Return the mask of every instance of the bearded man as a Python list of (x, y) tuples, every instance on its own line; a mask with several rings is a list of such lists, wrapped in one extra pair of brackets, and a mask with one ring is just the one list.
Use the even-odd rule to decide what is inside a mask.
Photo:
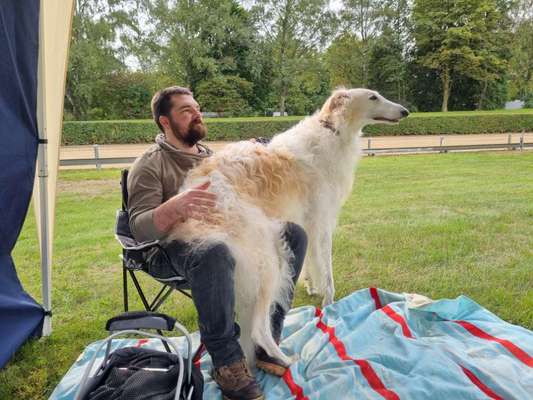
[[(133, 165), (128, 178), (128, 208), (132, 233), (139, 242), (165, 238), (171, 229), (179, 229), (179, 225), (190, 218), (197, 219), (209, 218), (216, 205), (216, 195), (208, 191), (209, 183), (178, 193), (188, 171), (213, 152), (198, 142), (206, 136), (207, 129), (203, 122), (199, 106), (189, 89), (175, 86), (160, 90), (154, 96), (151, 103), (153, 117), (161, 132), (156, 138), (156, 142)], [(149, 254), (146, 272), (160, 280), (169, 280), (178, 275), (186, 278), (191, 288), (191, 293), (198, 315), (201, 339), (210, 355), (214, 365), (214, 378), (226, 399), (235, 400), (263, 400), (261, 389), (248, 369), (239, 342), (239, 327), (235, 320), (234, 270), (235, 262), (228, 247), (223, 243), (217, 243), (199, 250), (192, 250), (192, 245), (174, 240)], [(298, 279), (303, 263), (307, 246), (307, 237), (302, 228), (294, 223), (287, 223), (282, 234), (293, 254), (290, 265), (294, 282)], [(263, 349), (257, 348), (257, 367), (282, 377), (288, 367), (282, 361), (269, 357)], [(283, 322), (287, 311), (278, 304), (273, 311), (271, 321), (274, 339), (280, 341)]]

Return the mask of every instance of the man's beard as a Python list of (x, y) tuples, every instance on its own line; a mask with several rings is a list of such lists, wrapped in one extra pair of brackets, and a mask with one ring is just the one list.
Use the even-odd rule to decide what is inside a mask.
[(204, 138), (205, 138), (207, 131), (206, 127), (201, 120), (197, 120), (191, 121), (187, 130), (185, 133), (181, 133), (179, 127), (170, 119), (170, 125), (173, 133), (176, 138), (185, 144), (191, 147)]

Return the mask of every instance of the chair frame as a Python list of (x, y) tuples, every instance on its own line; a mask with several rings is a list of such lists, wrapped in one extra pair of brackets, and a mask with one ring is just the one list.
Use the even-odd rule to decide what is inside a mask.
[[(123, 270), (123, 289), (124, 311), (128, 313), (129, 309), (128, 280), (128, 274), (132, 281), (146, 311), (156, 312), (169, 296), (175, 290), (192, 299), (191, 294), (187, 292), (188, 286), (186, 280), (180, 277), (172, 278), (166, 281), (154, 278), (163, 285), (162, 287), (153, 299), (149, 301), (136, 275), (136, 271), (140, 270), (146, 273), (139, 264), (128, 258), (127, 252), (133, 250), (145, 250), (157, 247), (159, 251), (164, 251), (157, 241), (136, 244), (133, 246), (126, 247), (119, 239), (122, 247), (122, 255), (121, 255)], [(127, 186), (128, 170), (124, 169), (121, 174), (122, 204), (122, 212), (127, 212), (127, 207), (128, 197)], [(175, 282), (179, 281), (180, 283), (171, 284), (170, 282)]]

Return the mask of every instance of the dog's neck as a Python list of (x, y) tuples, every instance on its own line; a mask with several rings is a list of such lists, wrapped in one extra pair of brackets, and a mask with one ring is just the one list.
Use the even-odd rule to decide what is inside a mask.
[(334, 123), (330, 120), (324, 119), (320, 119), (319, 121), (322, 126), (327, 129), (334, 133), (334, 134), (338, 136), (340, 133), (340, 131), (336, 128)]

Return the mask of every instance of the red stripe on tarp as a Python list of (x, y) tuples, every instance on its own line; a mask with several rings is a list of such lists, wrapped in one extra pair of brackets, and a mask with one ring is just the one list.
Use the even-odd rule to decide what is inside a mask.
[(135, 347), (137, 347), (137, 348), (142, 346), (148, 343), (150, 341), (147, 339), (139, 339), (136, 344)]
[(322, 321), (322, 312), (317, 308), (314, 314), (320, 319), (317, 323), (317, 328), (329, 335), (329, 340), (335, 349), (340, 359), (344, 361), (351, 361), (358, 365), (363, 375), (373, 390), (375, 391), (387, 400), (400, 400), (399, 396), (391, 390), (387, 389), (368, 361), (360, 359), (355, 359), (347, 355), (345, 347), (341, 340), (336, 337), (334, 327), (330, 327)]
[(375, 308), (378, 310), (382, 308), (383, 307), (379, 297), (379, 295), (376, 288), (372, 287), (370, 289), (369, 287), (370, 294), (373, 299), (375, 304)]
[(490, 398), (496, 400), (503, 400), (503, 398), (499, 396), (483, 383), (480, 379), (476, 377), (474, 373), (468, 369), (460, 365), (461, 368), (465, 374), (470, 380), (473, 384), (474, 384), (484, 393)]
[(201, 358), (203, 354), (206, 350), (205, 346), (203, 342), (201, 342), (194, 355), (192, 360), (194, 365), (199, 369), (201, 368)]
[(302, 387), (301, 387), (294, 381), (290, 368), (289, 369), (288, 368), (283, 376), (283, 379), (289, 388), (290, 390), (292, 395), (295, 396), (296, 400), (309, 400), (308, 397), (304, 395)]
[(401, 325), (403, 334), (405, 336), (409, 338), (414, 338), (411, 331), (410, 330), (406, 321), (401, 315), (396, 312), (388, 305), (381, 309), (381, 311), (382, 311), (393, 320), (399, 324)]
[(508, 340), (495, 337), (489, 334), (478, 327), (469, 322), (464, 321), (460, 320), (452, 321), (460, 325), (473, 335), (482, 339), (499, 343), (503, 346), (517, 358), (529, 367), (533, 367), (533, 358), (529, 355), (523, 350)]

